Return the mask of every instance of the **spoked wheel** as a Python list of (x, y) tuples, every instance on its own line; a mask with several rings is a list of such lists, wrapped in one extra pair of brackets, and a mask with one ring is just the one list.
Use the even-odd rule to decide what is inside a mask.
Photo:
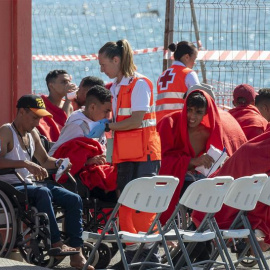
[(0, 229), (1, 227), (0, 236), (0, 257), (8, 257), (14, 247), (16, 241), (17, 231), (17, 221), (14, 208), (11, 202), (4, 192), (0, 190)]
[[(83, 254), (86, 259), (88, 259), (94, 247), (93, 245), (87, 242), (85, 242), (83, 243), (82, 252)], [(99, 261), (99, 251), (96, 251), (94, 258), (95, 259), (91, 262), (90, 263), (92, 266), (97, 267), (97, 265)]]
[[(45, 225), (39, 227), (39, 231), (38, 235), (34, 236), (36, 232), (33, 231), (33, 227), (38, 226), (31, 223), (31, 220), (33, 217), (28, 216), (26, 219), (20, 220), (19, 225), (20, 223), (17, 242), (17, 246), (22, 256), (28, 263), (33, 264), (39, 266), (51, 268), (57, 265), (63, 261), (64, 257), (57, 258), (48, 254), (49, 245), (47, 240), (50, 239), (50, 235), (49, 230)], [(33, 215), (35, 215), (35, 211), (32, 211)], [(32, 226), (29, 226), (30, 222)]]
[(109, 246), (103, 243), (101, 243), (98, 249), (99, 256), (99, 260), (95, 267), (97, 269), (102, 269), (106, 268), (109, 264), (111, 260), (112, 257), (110, 248), (109, 247)]

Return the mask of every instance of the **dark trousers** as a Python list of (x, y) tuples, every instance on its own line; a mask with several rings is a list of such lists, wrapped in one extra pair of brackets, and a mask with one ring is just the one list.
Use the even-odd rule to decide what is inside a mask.
[[(54, 203), (64, 209), (65, 217), (65, 231), (70, 239), (69, 245), (73, 247), (78, 247), (83, 245), (82, 236), (82, 201), (80, 196), (61, 187), (57, 186), (53, 184), (47, 184), (47, 186), (43, 186), (27, 185), (28, 197), (39, 212), (43, 212), (47, 213), (50, 222), (51, 240), (52, 244), (60, 241), (60, 234), (53, 208), (52, 203)], [(16, 189), (24, 193), (24, 186), (15, 186)]]

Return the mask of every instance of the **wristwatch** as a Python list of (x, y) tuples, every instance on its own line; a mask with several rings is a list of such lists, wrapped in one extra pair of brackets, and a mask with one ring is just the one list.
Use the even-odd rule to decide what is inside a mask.
[(109, 132), (111, 129), (109, 127), (109, 123), (105, 123), (105, 132)]

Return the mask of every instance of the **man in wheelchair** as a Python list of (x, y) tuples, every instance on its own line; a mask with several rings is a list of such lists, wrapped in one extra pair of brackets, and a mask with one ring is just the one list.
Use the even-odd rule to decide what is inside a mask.
[[(13, 168), (22, 176), (27, 186), (27, 191), (29, 199), (33, 202), (38, 211), (47, 213), (50, 223), (51, 240), (52, 246), (57, 251), (56, 256), (65, 256), (70, 255), (70, 265), (78, 269), (82, 269), (86, 261), (82, 253), (82, 248), (83, 243), (82, 236), (82, 202), (80, 196), (63, 188), (51, 183), (45, 184), (44, 179), (48, 177), (47, 169), (51, 169), (59, 167), (63, 160), (48, 156), (42, 145), (38, 134), (35, 129), (38, 125), (40, 120), (43, 116), (52, 116), (46, 109), (43, 101), (41, 97), (34, 95), (24, 95), (18, 100), (17, 107), (18, 109), (17, 114), (13, 122), (4, 125), (0, 127), (0, 169)], [(69, 247), (62, 242), (52, 203), (64, 209), (65, 213), (65, 231), (69, 239)], [(12, 174), (0, 175), (0, 180), (7, 182), (12, 185), (18, 190), (24, 192), (24, 186), (16, 176)], [(31, 161), (34, 156), (42, 166)], [(94, 269), (91, 265), (87, 269)], [(72, 166), (69, 163), (67, 170)]]

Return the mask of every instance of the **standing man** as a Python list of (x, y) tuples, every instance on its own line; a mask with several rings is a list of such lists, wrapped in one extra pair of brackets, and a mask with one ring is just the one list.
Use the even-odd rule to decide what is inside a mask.
[[(29, 197), (38, 211), (47, 213), (50, 222), (51, 242), (54, 248), (59, 248), (59, 255), (64, 256), (72, 254), (71, 258), (70, 265), (78, 269), (82, 269), (86, 261), (82, 253), (82, 248), (83, 243), (82, 236), (82, 201), (80, 196), (63, 188), (50, 183), (45, 186), (36, 186), (33, 182), (42, 182), (48, 175), (46, 169), (52, 169), (61, 165), (62, 159), (57, 160), (48, 155), (42, 145), (38, 134), (35, 129), (42, 117), (50, 117), (52, 116), (47, 110), (41, 97), (34, 95), (24, 95), (19, 99), (17, 104), (18, 112), (13, 122), (4, 125), (0, 127), (0, 139), (1, 143), (0, 156), (0, 168), (15, 168), (23, 178), (27, 185), (27, 192)], [(65, 230), (69, 239), (69, 247), (62, 242), (60, 233), (52, 205), (54, 203), (65, 209)], [(24, 186), (16, 176), (12, 174), (2, 175), (0, 179), (12, 185), (18, 190), (24, 192)], [(31, 161), (34, 156), (42, 166), (40, 166)], [(87, 270), (93, 270), (93, 266), (89, 266)]]
[(52, 114), (53, 118), (45, 117), (41, 120), (38, 129), (42, 135), (44, 135), (51, 141), (56, 141), (60, 134), (60, 132), (66, 121), (69, 115), (72, 113), (73, 109), (71, 102), (66, 96), (69, 92), (75, 91), (77, 88), (75, 84), (71, 83), (71, 76), (64, 70), (54, 70), (50, 71), (46, 77), (46, 83), (49, 91), (49, 95), (43, 95), (41, 96), (45, 104), (48, 111)]

